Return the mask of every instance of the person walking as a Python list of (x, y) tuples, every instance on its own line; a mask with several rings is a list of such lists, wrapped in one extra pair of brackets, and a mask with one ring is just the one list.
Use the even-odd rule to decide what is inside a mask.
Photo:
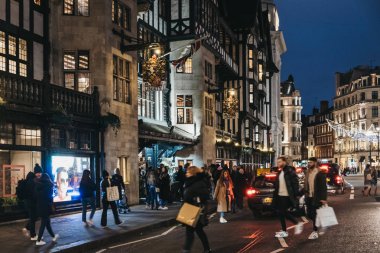
[(159, 176), (159, 187), (160, 191), (159, 192), (160, 202), (159, 210), (168, 210), (167, 204), (169, 200), (170, 196), (170, 176), (169, 176), (167, 167), (162, 167), (161, 170), (161, 172)]
[(119, 168), (115, 168), (114, 171), (114, 175), (112, 176), (112, 180), (117, 187), (118, 187), (119, 195), (119, 199), (117, 202), (119, 213), (122, 213), (123, 210), (124, 214), (125, 214), (128, 212), (126, 211), (131, 212), (130, 208), (128, 204), (128, 198), (127, 198), (125, 186), (123, 176), (122, 178), (120, 170)]
[(368, 196), (371, 186), (371, 182), (372, 178), (371, 173), (371, 168), (370, 164), (367, 164), (365, 168), (363, 173), (364, 179), (364, 189), (362, 190), (363, 196)]
[(114, 182), (110, 179), (109, 174), (106, 170), (103, 170), (102, 174), (103, 178), (100, 184), (101, 186), (102, 198), (102, 202), (103, 208), (101, 218), (101, 225), (103, 228), (107, 227), (107, 211), (109, 206), (110, 206), (114, 217), (115, 224), (118, 225), (122, 224), (122, 223), (119, 218), (119, 216), (117, 210), (116, 202), (114, 201), (108, 201), (107, 198), (107, 188), (109, 187), (116, 186)]
[(217, 210), (220, 214), (220, 220), (219, 218), (220, 223), (227, 223), (227, 220), (223, 217), (225, 216), (225, 212), (227, 212), (231, 211), (231, 202), (234, 198), (233, 187), (233, 183), (229, 173), (228, 170), (224, 170), (220, 175), (220, 177), (218, 181), (217, 182), (213, 198), (217, 201), (218, 205), (217, 206)]
[(374, 188), (374, 196), (377, 196), (377, 181), (378, 177), (376, 169), (373, 166), (370, 173), (371, 177), (370, 186), (369, 192), (368, 193), (370, 197), (371, 195), (372, 188)]
[[(90, 170), (85, 169), (83, 172), (82, 178), (80, 184), (79, 191), (81, 196), (82, 206), (82, 221), (85, 226), (93, 226), (93, 219), (95, 212), (96, 208), (95, 203), (95, 195), (96, 185), (92, 180), (90, 174)], [(87, 205), (89, 204), (91, 208), (91, 211), (88, 222), (86, 219)]]
[(149, 198), (148, 199), (148, 205), (151, 209), (151, 210), (155, 209), (158, 210), (159, 204), (158, 206), (157, 189), (157, 181), (155, 172), (152, 170), (148, 172), (147, 177), (147, 190)]
[(236, 200), (235, 202), (238, 209), (242, 210), (243, 208), (243, 203), (244, 193), (247, 187), (248, 183), (247, 176), (246, 178), (245, 172), (243, 168), (239, 167), (238, 170), (238, 171), (235, 177), (234, 189), (235, 199)]
[(53, 204), (53, 188), (54, 184), (51, 180), (49, 174), (43, 173), (40, 178), (36, 177), (35, 180), (35, 190), (36, 198), (37, 214), (41, 219), (41, 224), (39, 230), (38, 237), (36, 243), (37, 246), (41, 246), (46, 244), (46, 242), (41, 240), (45, 229), (46, 228), (51, 237), (53, 242), (57, 242), (59, 235), (54, 233), (52, 229), (51, 224), (50, 216), (52, 212)]
[(288, 233), (286, 227), (286, 218), (295, 224), (295, 235), (302, 233), (303, 227), (303, 223), (298, 221), (288, 210), (291, 207), (298, 208), (299, 186), (298, 177), (296, 173), (294, 168), (288, 165), (285, 157), (279, 157), (277, 160), (278, 170), (276, 179), (275, 184), (275, 188), (273, 196), (273, 206), (278, 212), (281, 224), (281, 231), (276, 232), (275, 237), (281, 238), (288, 237)]
[(203, 207), (202, 213), (195, 228), (186, 225), (186, 237), (185, 244), (183, 248), (183, 253), (187, 253), (190, 252), (194, 239), (194, 232), (196, 232), (198, 236), (202, 243), (204, 249), (204, 253), (211, 253), (208, 239), (206, 234), (203, 229), (204, 226), (207, 226), (208, 222), (207, 217), (207, 202), (209, 198), (209, 187), (207, 181), (208, 179), (203, 171), (199, 168), (195, 166), (191, 166), (187, 168), (185, 184), (184, 189), (184, 202), (194, 205)]
[(307, 239), (313, 240), (318, 239), (319, 235), (318, 234), (318, 229), (315, 223), (316, 219), (317, 209), (323, 205), (327, 205), (327, 196), (326, 173), (321, 172), (318, 166), (317, 160), (314, 156), (308, 159), (308, 168), (305, 175), (304, 191), (305, 195), (305, 201), (307, 208), (307, 215), (313, 222), (313, 231)]

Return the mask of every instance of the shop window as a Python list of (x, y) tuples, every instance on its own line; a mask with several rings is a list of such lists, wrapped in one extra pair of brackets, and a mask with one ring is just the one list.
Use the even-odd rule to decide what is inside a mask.
[(16, 145), (29, 146), (41, 146), (41, 131), (39, 127), (27, 126), (28, 125), (17, 124), (16, 127)]
[(112, 0), (112, 22), (113, 22), (118, 25), (118, 26), (127, 30), (131, 30), (131, 11), (129, 7), (124, 4), (119, 0)]
[(128, 157), (119, 157), (117, 166), (120, 170), (122, 176), (125, 184), (129, 184), (130, 180), (130, 176), (128, 162)]
[(179, 73), (190, 73), (188, 74), (192, 73), (192, 58), (188, 58), (185, 62), (184, 64), (179, 64), (177, 68), (176, 67), (176, 72)]
[(63, 58), (64, 72), (64, 79), (65, 87), (71, 89), (87, 93), (91, 93), (90, 81), (89, 62), (89, 51), (66, 51)]
[(67, 133), (69, 133), (68, 137), (69, 141), (69, 149), (77, 149), (78, 147), (78, 139), (77, 132), (73, 130), (72, 130)]
[(192, 124), (193, 122), (192, 95), (177, 95), (177, 124)]
[(129, 104), (131, 102), (130, 93), (130, 63), (127, 61), (119, 57), (115, 56), (113, 56), (113, 99), (120, 102)]
[(64, 0), (64, 9), (63, 11), (64, 15), (83, 16), (89, 16), (89, 0)]
[(66, 144), (65, 131), (61, 129), (57, 129), (53, 128), (51, 130), (51, 145), (54, 147), (66, 148)]
[(27, 75), (27, 44), (26, 40), (9, 35), (2, 31), (0, 31), (0, 70), (26, 77)]
[(91, 133), (89, 132), (84, 132), (80, 133), (80, 149), (85, 150), (90, 150), (91, 148)]
[(13, 129), (12, 124), (8, 123), (4, 123), (6, 124), (0, 124), (0, 144), (6, 144), (10, 145), (13, 144)]
[(206, 125), (212, 127), (214, 125), (213, 108), (213, 99), (209, 97), (205, 97), (205, 107)]

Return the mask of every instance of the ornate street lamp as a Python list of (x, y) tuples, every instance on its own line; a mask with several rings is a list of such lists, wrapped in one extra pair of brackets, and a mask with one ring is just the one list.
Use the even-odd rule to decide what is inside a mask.
[(158, 43), (152, 43), (145, 49), (143, 53), (142, 74), (143, 81), (147, 90), (162, 90), (166, 84), (167, 75), (166, 68), (166, 61), (164, 57), (160, 57), (163, 51), (163, 47)]
[(235, 88), (231, 88), (224, 91), (223, 111), (223, 118), (225, 119), (229, 119), (236, 118), (239, 110), (239, 101), (237, 98), (237, 91)]

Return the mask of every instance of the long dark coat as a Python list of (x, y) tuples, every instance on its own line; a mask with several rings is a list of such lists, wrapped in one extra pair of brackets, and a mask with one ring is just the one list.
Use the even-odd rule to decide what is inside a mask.
[(44, 179), (44, 176), (39, 179), (36, 178), (35, 183), (35, 194), (37, 205), (37, 215), (40, 217), (48, 217), (50, 216), (52, 212), (53, 198), (53, 184), (51, 180), (49, 179)]
[[(298, 177), (295, 171), (294, 167), (286, 165), (283, 170), (284, 172), (284, 176), (289, 196), (292, 206), (296, 208), (298, 205), (298, 201), (297, 197), (300, 196), (300, 192), (299, 185)], [(275, 189), (273, 196), (273, 203), (274, 207), (277, 207), (278, 200), (279, 194), (278, 196), (279, 190), (279, 177), (280, 171), (278, 171), (275, 183), (274, 185)]]
[[(320, 171), (316, 174), (314, 181), (314, 193), (312, 199), (312, 205), (317, 207), (321, 206), (321, 200), (327, 200), (327, 189), (326, 178), (326, 174)], [(309, 196), (309, 180), (308, 182), (310, 172), (308, 169), (305, 175), (305, 197), (308, 198)]]
[(168, 201), (170, 197), (170, 177), (167, 173), (163, 174), (161, 173), (159, 180), (159, 185), (160, 191), (159, 195), (161, 199)]

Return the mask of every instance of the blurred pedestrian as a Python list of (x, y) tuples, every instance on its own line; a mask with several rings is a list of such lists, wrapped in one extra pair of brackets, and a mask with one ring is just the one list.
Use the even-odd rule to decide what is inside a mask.
[(202, 243), (204, 249), (204, 253), (211, 253), (211, 251), (206, 233), (204, 232), (203, 227), (208, 224), (207, 215), (207, 201), (209, 198), (209, 189), (206, 181), (208, 180), (205, 174), (201, 169), (195, 166), (191, 166), (187, 168), (185, 185), (184, 194), (184, 202), (194, 205), (199, 206), (203, 208), (201, 215), (195, 228), (186, 225), (186, 239), (185, 244), (183, 248), (183, 253), (187, 253), (190, 252), (194, 239), (194, 232), (196, 232), (198, 236)]
[(106, 228), (107, 224), (107, 215), (108, 207), (110, 206), (114, 217), (115, 225), (119, 225), (123, 223), (120, 221), (117, 209), (117, 206), (115, 201), (108, 201), (107, 196), (107, 188), (109, 187), (116, 186), (114, 182), (110, 179), (108, 171), (104, 170), (103, 169), (102, 176), (103, 178), (100, 184), (101, 186), (102, 198), (102, 202), (103, 208), (101, 218), (101, 226)]
[(221, 213), (220, 214), (220, 223), (227, 223), (227, 220), (225, 218), (225, 213), (231, 211), (231, 202), (234, 198), (233, 187), (233, 183), (229, 173), (228, 170), (224, 170), (220, 175), (220, 177), (218, 181), (217, 182), (214, 194), (214, 198), (217, 202), (218, 203), (217, 208), (217, 212)]
[(214, 183), (215, 183), (215, 188), (216, 186), (216, 185), (218, 181), (220, 178), (222, 171), (223, 171), (223, 167), (219, 165), (215, 165), (217, 166), (212, 175)]
[(51, 180), (49, 174), (43, 173), (40, 178), (36, 177), (35, 180), (35, 189), (37, 209), (37, 214), (41, 219), (41, 224), (39, 230), (38, 237), (36, 243), (37, 246), (41, 246), (46, 244), (46, 242), (42, 241), (42, 237), (45, 229), (46, 228), (51, 237), (53, 242), (57, 242), (59, 235), (54, 233), (52, 229), (51, 224), (50, 216), (53, 210), (53, 188), (54, 184)]
[(117, 187), (118, 187), (119, 195), (119, 199), (117, 202), (117, 204), (119, 212), (120, 213), (124, 212), (125, 215), (128, 212), (126, 211), (131, 212), (130, 208), (128, 204), (128, 200), (126, 192), (126, 190), (123, 177), (122, 178), (120, 170), (119, 168), (115, 168), (114, 171), (114, 175), (112, 176), (112, 180)]
[[(80, 184), (79, 191), (81, 196), (82, 204), (82, 221), (85, 226), (90, 225), (88, 226), (93, 226), (93, 218), (96, 210), (95, 199), (96, 184), (92, 181), (90, 174), (90, 170), (85, 169), (83, 172), (82, 178)], [(91, 209), (91, 214), (90, 212), (89, 220), (86, 219), (87, 205), (90, 205)]]
[(326, 173), (321, 172), (318, 166), (316, 157), (310, 157), (308, 163), (308, 168), (305, 175), (305, 183), (304, 187), (305, 195), (305, 200), (307, 208), (307, 214), (309, 218), (313, 221), (313, 232), (309, 235), (308, 239), (313, 240), (319, 237), (318, 233), (318, 229), (315, 223), (316, 219), (317, 210), (323, 205), (327, 204), (327, 196)]
[(248, 186), (248, 180), (245, 174), (245, 172), (243, 168), (239, 167), (238, 170), (238, 171), (235, 177), (234, 187), (235, 201), (237, 208), (241, 209), (239, 210), (243, 209), (243, 203), (244, 193)]
[(156, 173), (152, 170), (148, 172), (147, 177), (147, 186), (149, 198), (148, 199), (148, 203), (149, 207), (153, 210), (154, 209), (158, 210), (159, 204), (158, 205), (157, 190), (157, 184)]
[(363, 196), (368, 196), (369, 194), (370, 189), (371, 185), (372, 176), (371, 175), (371, 168), (370, 164), (367, 164), (365, 168), (363, 173), (364, 179), (364, 189), (362, 190)]
[(169, 200), (170, 196), (170, 176), (169, 176), (167, 167), (163, 167), (162, 166), (161, 171), (159, 178), (159, 187), (160, 191), (159, 192), (160, 202), (159, 210), (168, 210), (167, 204)]
[(298, 202), (297, 197), (299, 197), (299, 186), (298, 177), (296, 173), (294, 168), (288, 165), (285, 157), (281, 157), (277, 158), (278, 172), (275, 183), (275, 190), (273, 196), (273, 205), (277, 210), (279, 215), (282, 231), (276, 232), (275, 237), (281, 238), (288, 237), (288, 233), (286, 227), (286, 219), (290, 220), (291, 222), (295, 224), (295, 235), (302, 233), (303, 227), (303, 223), (298, 221), (289, 211), (289, 207), (298, 208)]
[(373, 166), (370, 173), (371, 176), (370, 187), (368, 194), (371, 196), (372, 187), (373, 189), (374, 187), (374, 196), (378, 195), (377, 194), (377, 181), (378, 177), (376, 169)]

